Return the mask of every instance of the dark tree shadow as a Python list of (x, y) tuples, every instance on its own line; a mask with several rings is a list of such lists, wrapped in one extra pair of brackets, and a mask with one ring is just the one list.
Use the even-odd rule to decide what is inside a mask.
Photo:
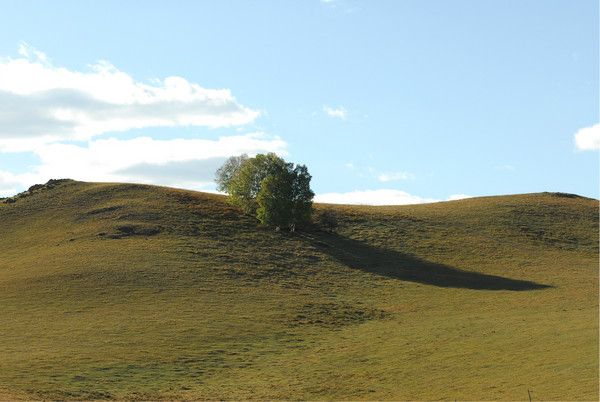
[(318, 231), (313, 231), (300, 234), (305, 240), (348, 267), (392, 278), (434, 286), (486, 290), (501, 290), (522, 291), (549, 288), (553, 286), (538, 283), (467, 271), (441, 264), (426, 261), (413, 256), (392, 250), (374, 247), (358, 241), (337, 234)]

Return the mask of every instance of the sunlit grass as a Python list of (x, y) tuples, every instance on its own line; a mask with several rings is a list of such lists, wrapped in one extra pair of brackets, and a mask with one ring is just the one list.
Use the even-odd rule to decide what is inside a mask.
[[(67, 182), (0, 207), (0, 399), (27, 398), (72, 399), (167, 399), (172, 398), (229, 399), (526, 399), (529, 389), (534, 399), (587, 400), (598, 398), (598, 201), (547, 194), (480, 198), (445, 203), (397, 207), (317, 206), (318, 211), (332, 209), (340, 223), (336, 235), (312, 229), (290, 234), (260, 228), (253, 218), (242, 216), (220, 196), (148, 186)], [(421, 273), (424, 269), (438, 276), (434, 282)], [(504, 284), (493, 291), (493, 283)]]

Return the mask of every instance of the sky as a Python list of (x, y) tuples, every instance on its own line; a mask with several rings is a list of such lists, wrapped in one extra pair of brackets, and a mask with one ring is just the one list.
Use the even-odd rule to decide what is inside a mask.
[(174, 1), (5, 1), (0, 1), (0, 197), (6, 197), (54, 177), (89, 181), (138, 182), (214, 192), (214, 172), (228, 156), (272, 152), (309, 168), (317, 201), (368, 204), (407, 204), (459, 199), (464, 197), (554, 191), (599, 198), (599, 13), (597, 0), (434, 0)]

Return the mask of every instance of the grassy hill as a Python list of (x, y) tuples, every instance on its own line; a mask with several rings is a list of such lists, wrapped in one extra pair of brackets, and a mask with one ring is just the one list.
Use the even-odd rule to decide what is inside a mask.
[(382, 207), (317, 205), (318, 212), (330, 209), (340, 222), (336, 234), (312, 229), (293, 234), (265, 229), (227, 204), (223, 196), (144, 185), (87, 183), (63, 181), (34, 189), (30, 194), (0, 203), (0, 399), (123, 399), (196, 398), (209, 399), (526, 399), (529, 389), (534, 400), (590, 400), (598, 398), (598, 201), (566, 194), (550, 193), (478, 198), (425, 205)]

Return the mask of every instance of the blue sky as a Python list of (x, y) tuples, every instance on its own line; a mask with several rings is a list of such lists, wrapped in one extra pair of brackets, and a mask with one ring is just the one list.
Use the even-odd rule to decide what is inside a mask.
[(366, 1), (350, 0), (308, 1), (103, 1), (47, 1), (3, 1), (0, 21), (0, 197), (54, 177), (68, 177), (92, 181), (135, 181), (205, 190), (215, 189), (210, 177), (225, 157), (232, 154), (274, 151), (309, 168), (318, 200), (355, 203), (413, 203), (471, 196), (548, 191), (570, 192), (598, 198), (599, 99), (598, 2), (593, 0), (445, 1)]

